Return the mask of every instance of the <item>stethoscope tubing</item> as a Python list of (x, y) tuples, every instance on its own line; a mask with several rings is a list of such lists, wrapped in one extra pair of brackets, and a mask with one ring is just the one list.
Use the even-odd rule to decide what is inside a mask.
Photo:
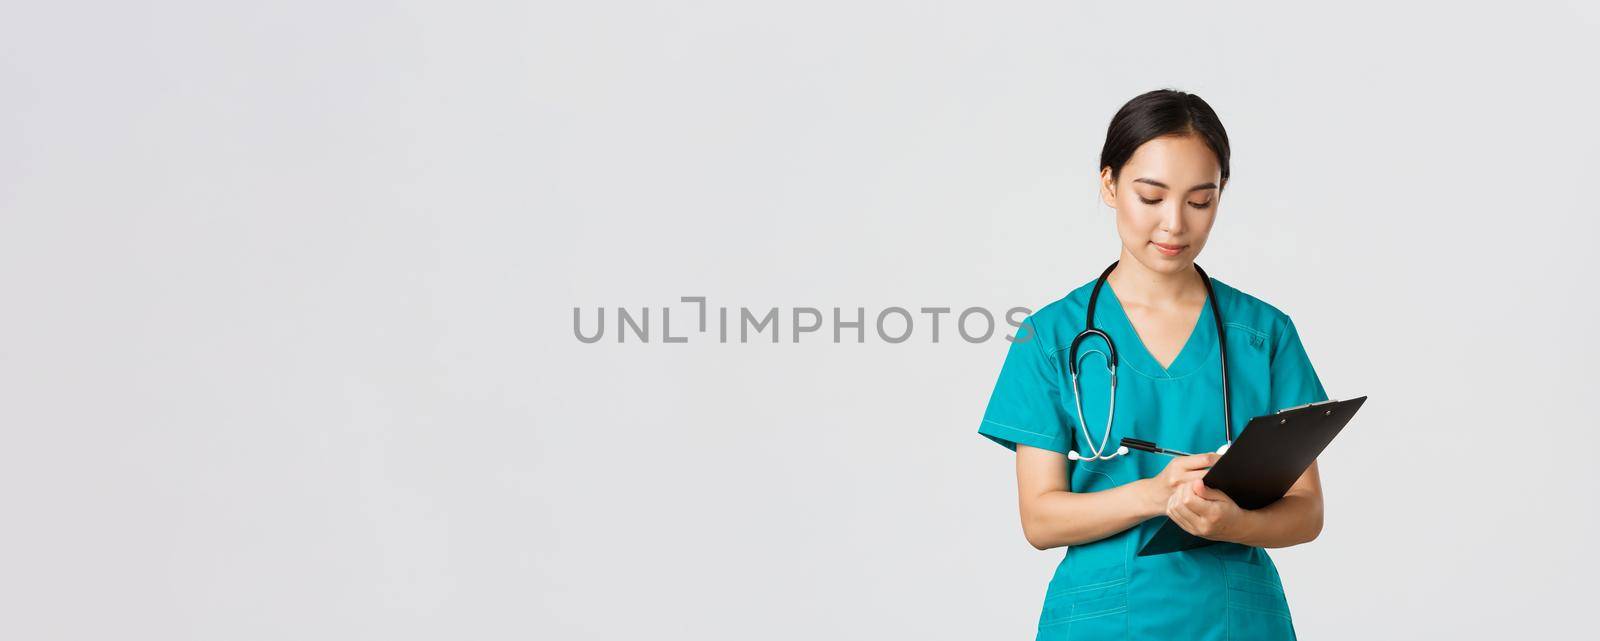
[[(1107, 333), (1096, 328), (1093, 321), (1099, 293), (1108, 276), (1121, 260), (1117, 260), (1106, 268), (1098, 278), (1092, 291), (1086, 312), (1085, 329), (1076, 336), (1070, 345), (1068, 367), (1073, 389), (1075, 406), (1085, 443), (1090, 449), (1091, 456), (1084, 456), (1073, 450), (1069, 452), (1069, 458), (1075, 460), (1108, 460), (1128, 453), (1127, 448), (1119, 446), (1109, 454), (1105, 453), (1114, 419), (1116, 399), (1116, 371), (1118, 360), (1115, 344)], [(1104, 352), (1091, 349), (1083, 355), (1101, 353), (1109, 373), (1110, 398), (1107, 421), (1102, 438), (1097, 447), (1089, 433), (1082, 409), (1079, 379), (1080, 365), (1078, 352), (1082, 341), (1092, 337), (1099, 337), (1108, 349)], [(1226, 450), (1231, 443), (1231, 405), (1223, 323), (1211, 279), (1197, 263), (1193, 265), (1205, 286), (1216, 329), (1222, 380), (1221, 384), (1224, 420), (1224, 444), (1219, 452)]]

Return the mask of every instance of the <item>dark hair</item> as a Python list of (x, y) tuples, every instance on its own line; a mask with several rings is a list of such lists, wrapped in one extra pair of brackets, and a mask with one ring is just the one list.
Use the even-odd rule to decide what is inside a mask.
[(1213, 151), (1218, 159), (1221, 181), (1225, 183), (1229, 177), (1230, 148), (1225, 129), (1213, 109), (1197, 95), (1169, 89), (1159, 89), (1139, 95), (1123, 105), (1111, 120), (1102, 152), (1100, 166), (1102, 170), (1109, 165), (1115, 182), (1123, 167), (1138, 147), (1152, 139), (1172, 135), (1198, 135)]

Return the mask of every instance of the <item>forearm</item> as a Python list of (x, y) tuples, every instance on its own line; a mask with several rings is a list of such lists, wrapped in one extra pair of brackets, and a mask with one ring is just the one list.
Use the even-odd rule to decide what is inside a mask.
[(1309, 494), (1289, 494), (1268, 506), (1257, 510), (1242, 510), (1237, 534), (1228, 536), (1227, 540), (1246, 545), (1267, 548), (1282, 548), (1309, 542), (1319, 536), (1323, 523), (1323, 507), (1320, 497)]
[(1021, 511), (1025, 537), (1035, 547), (1042, 550), (1061, 546), (1081, 544), (1101, 539), (1125, 530), (1163, 512), (1163, 503), (1151, 499), (1156, 494), (1151, 488), (1152, 479), (1141, 479), (1111, 489), (1082, 493), (1059, 490), (1048, 491), (1022, 500)]

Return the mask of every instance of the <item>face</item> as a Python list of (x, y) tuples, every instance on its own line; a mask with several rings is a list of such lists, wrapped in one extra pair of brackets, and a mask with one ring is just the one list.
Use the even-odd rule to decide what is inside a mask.
[(1215, 154), (1198, 136), (1186, 135), (1155, 138), (1142, 144), (1123, 167), (1117, 180), (1112, 182), (1110, 167), (1103, 169), (1101, 177), (1101, 194), (1104, 202), (1115, 209), (1118, 232), (1126, 254), (1150, 270), (1163, 273), (1176, 273), (1188, 269), (1204, 246), (1216, 216), (1221, 189), (1220, 167)]

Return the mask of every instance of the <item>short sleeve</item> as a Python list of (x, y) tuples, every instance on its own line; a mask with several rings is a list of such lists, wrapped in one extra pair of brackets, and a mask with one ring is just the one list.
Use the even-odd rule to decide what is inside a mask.
[(1019, 331), (1018, 340), (1011, 343), (980, 424), (979, 433), (993, 441), (1012, 450), (1019, 444), (1064, 453), (1073, 447), (1071, 427), (1061, 402), (1061, 372), (1039, 338), (1031, 317), (1021, 325), (1026, 330), (1026, 338)]
[(1329, 399), (1302, 344), (1293, 320), (1286, 315), (1283, 319), (1284, 326), (1273, 348), (1270, 365), (1271, 373), (1271, 403), (1274, 411)]

